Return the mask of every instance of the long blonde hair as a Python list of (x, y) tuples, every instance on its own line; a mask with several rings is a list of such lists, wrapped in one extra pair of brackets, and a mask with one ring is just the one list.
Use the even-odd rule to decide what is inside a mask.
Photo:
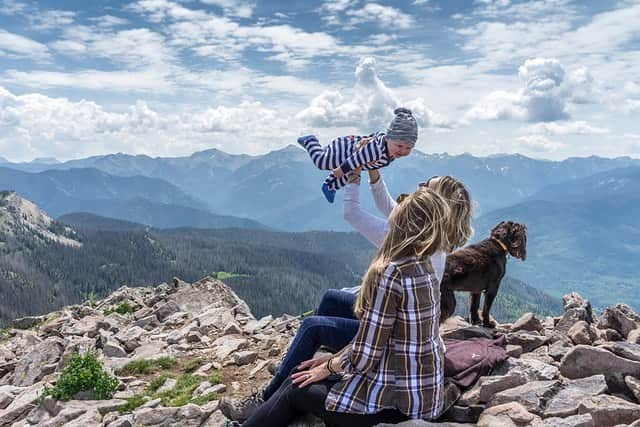
[(380, 276), (392, 261), (415, 255), (420, 262), (427, 262), (429, 256), (439, 250), (445, 250), (449, 245), (447, 234), (447, 219), (450, 214), (450, 209), (443, 197), (427, 188), (419, 190), (403, 199), (392, 212), (389, 218), (390, 229), (363, 278), (360, 291), (354, 309), (357, 316), (361, 317), (365, 307), (370, 306), (374, 291)]
[(451, 252), (455, 249), (464, 245), (473, 235), (474, 231), (471, 222), (473, 210), (471, 199), (469, 192), (465, 185), (461, 182), (450, 176), (441, 176), (435, 182), (433, 190), (444, 198), (450, 209), (450, 214), (447, 222), (446, 231), (449, 244), (446, 252)]

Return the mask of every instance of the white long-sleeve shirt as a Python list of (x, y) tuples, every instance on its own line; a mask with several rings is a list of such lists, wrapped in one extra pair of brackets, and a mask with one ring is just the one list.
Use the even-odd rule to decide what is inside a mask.
[[(384, 218), (378, 217), (362, 209), (360, 201), (360, 186), (356, 184), (349, 184), (345, 187), (344, 196), (344, 218), (356, 230), (379, 249), (383, 241), (389, 231), (389, 226), (388, 217), (397, 204), (390, 195), (384, 182), (381, 177), (376, 183), (370, 184), (370, 187), (376, 206), (384, 216)], [(439, 283), (442, 279), (446, 260), (446, 253), (443, 251), (438, 251), (429, 258), (432, 264)], [(345, 289), (355, 292), (359, 291), (359, 287)]]

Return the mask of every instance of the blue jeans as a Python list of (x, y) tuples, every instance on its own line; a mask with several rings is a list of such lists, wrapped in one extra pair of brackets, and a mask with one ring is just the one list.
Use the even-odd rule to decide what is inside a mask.
[(356, 294), (335, 289), (329, 289), (324, 294), (315, 314), (319, 316), (327, 316), (340, 317), (350, 319), (356, 319), (353, 309), (357, 296)]
[(360, 321), (354, 319), (315, 315), (304, 319), (276, 374), (264, 391), (264, 396), (265, 401), (275, 393), (282, 384), (301, 362), (311, 359), (319, 347), (323, 345), (335, 350), (339, 350), (346, 346), (357, 333)]

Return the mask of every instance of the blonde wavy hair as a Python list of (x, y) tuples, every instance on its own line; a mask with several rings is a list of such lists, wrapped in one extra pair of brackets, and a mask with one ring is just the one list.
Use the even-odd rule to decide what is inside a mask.
[(428, 262), (428, 257), (439, 250), (444, 250), (450, 245), (447, 236), (448, 219), (451, 211), (445, 199), (439, 194), (427, 188), (422, 188), (404, 198), (392, 212), (389, 218), (390, 230), (376, 254), (363, 278), (361, 285), (361, 290), (355, 304), (354, 311), (358, 318), (362, 316), (364, 308), (371, 305), (374, 292), (379, 278), (392, 261), (411, 256), (416, 256), (419, 262)]
[[(473, 206), (469, 191), (462, 182), (450, 176), (438, 176), (435, 182), (433, 190), (444, 198), (451, 211), (447, 221), (446, 227), (448, 244), (445, 248), (446, 252), (451, 252), (467, 243), (475, 233), (471, 223), (473, 212)], [(403, 193), (398, 196), (397, 201), (399, 203), (410, 195)], [(419, 187), (418, 192), (429, 187)]]

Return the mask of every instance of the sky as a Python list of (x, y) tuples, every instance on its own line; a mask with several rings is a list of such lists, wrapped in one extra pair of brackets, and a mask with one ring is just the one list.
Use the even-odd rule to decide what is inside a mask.
[(478, 156), (509, 153), (556, 160), (577, 156), (640, 157), (640, 0), (598, 1), (435, 0), (379, 1), (342, 0), (312, 1), (184, 0), (95, 1), (47, 0), (42, 1), (0, 0), (0, 156), (15, 162), (50, 156), (62, 160), (119, 152), (157, 156), (182, 156), (214, 147), (230, 153), (261, 154), (294, 143), (298, 135), (313, 133), (326, 143), (336, 136), (385, 130), (397, 105), (411, 108), (419, 122), (418, 150), (428, 153), (471, 154)]

